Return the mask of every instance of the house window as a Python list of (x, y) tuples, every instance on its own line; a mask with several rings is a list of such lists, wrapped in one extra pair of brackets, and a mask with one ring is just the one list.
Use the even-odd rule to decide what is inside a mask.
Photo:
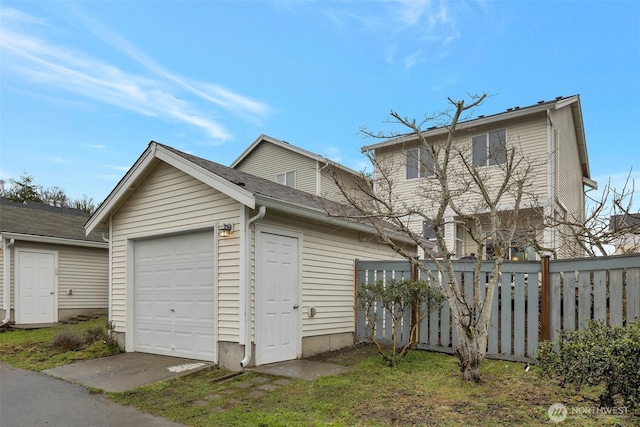
[(473, 166), (479, 167), (506, 163), (506, 129), (501, 130), (493, 131), (484, 134), (478, 135), (472, 137), (472, 146)]
[(455, 253), (457, 258), (461, 258), (461, 257), (465, 256), (464, 251), (464, 229), (462, 225), (456, 224), (456, 230), (455, 245), (456, 251)]
[(295, 171), (291, 171), (289, 172), (281, 173), (276, 175), (276, 182), (280, 184), (288, 186), (294, 188), (296, 188), (296, 173)]
[(406, 180), (412, 179), (433, 176), (435, 172), (434, 161), (431, 151), (425, 147), (421, 147), (407, 150), (405, 154), (406, 158)]
[[(442, 252), (438, 245), (436, 234), (436, 232), (430, 221), (423, 221), (423, 238), (434, 244), (433, 250), (436, 255)], [(445, 227), (443, 222), (440, 226), (440, 232), (445, 239)]]

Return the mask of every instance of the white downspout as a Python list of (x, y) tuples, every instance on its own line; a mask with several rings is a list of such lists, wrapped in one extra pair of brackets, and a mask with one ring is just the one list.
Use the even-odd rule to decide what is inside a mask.
[(243, 332), (245, 336), (244, 358), (240, 363), (242, 368), (246, 367), (250, 362), (252, 353), (251, 334), (251, 282), (252, 249), (251, 242), (252, 242), (251, 227), (252, 223), (263, 218), (266, 212), (266, 206), (260, 206), (258, 213), (247, 221), (245, 229), (246, 245), (246, 263), (245, 267), (246, 271), (244, 283), (241, 283), (245, 290), (244, 295), (245, 314), (244, 325), (245, 327)]
[(5, 317), (0, 323), (0, 324), (4, 325), (10, 321), (11, 291), (10, 281), (11, 275), (11, 247), (15, 244), (15, 239), (11, 238), (10, 240), (4, 239), (4, 246), (3, 250), (4, 254), (3, 261), (3, 287), (4, 303)]

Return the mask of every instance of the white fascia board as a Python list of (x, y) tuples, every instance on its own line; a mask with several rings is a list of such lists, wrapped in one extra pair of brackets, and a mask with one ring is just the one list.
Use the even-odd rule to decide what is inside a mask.
[[(510, 111), (489, 116), (470, 120), (458, 123), (456, 132), (462, 131), (468, 129), (497, 123), (543, 112), (555, 105), (555, 102), (548, 102), (542, 104), (526, 107), (514, 109)], [(361, 147), (361, 152), (365, 152), (409, 142), (417, 140), (414, 134), (408, 134), (396, 138), (392, 138), (382, 142)], [(448, 128), (446, 127), (438, 127), (438, 128), (421, 132), (426, 138), (448, 134)]]
[(105, 249), (109, 249), (109, 244), (105, 242), (83, 241), (85, 240), (70, 239), (54, 237), (32, 235), (16, 233), (5, 233), (0, 234), (0, 239), (14, 239), (17, 241), (24, 241), (50, 244), (74, 246), (94, 248)]
[(155, 152), (155, 157), (191, 176), (230, 197), (240, 203), (252, 209), (255, 209), (255, 199), (252, 193), (225, 179), (215, 174), (160, 146), (158, 146)]
[[(368, 225), (340, 218), (328, 216), (323, 210), (311, 208), (303, 207), (286, 202), (273, 198), (261, 195), (256, 195), (256, 203), (270, 209), (290, 214), (299, 217), (336, 225), (353, 230), (372, 234), (376, 233), (375, 229)], [(401, 233), (393, 232), (388, 232), (392, 239), (406, 243), (415, 244), (415, 242)]]
[(107, 197), (85, 224), (85, 231), (86, 235), (90, 234), (98, 224), (106, 222), (108, 216), (112, 210), (129, 191), (131, 186), (153, 161), (155, 158), (155, 153), (157, 145), (155, 143), (150, 145)]

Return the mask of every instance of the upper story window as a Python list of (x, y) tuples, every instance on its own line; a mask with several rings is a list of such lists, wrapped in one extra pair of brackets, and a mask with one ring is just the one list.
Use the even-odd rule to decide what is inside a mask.
[(431, 151), (424, 147), (407, 150), (405, 153), (406, 159), (406, 179), (412, 179), (433, 176), (435, 172), (434, 161)]
[(296, 172), (294, 171), (291, 171), (287, 172), (276, 174), (276, 182), (280, 184), (288, 186), (294, 188), (296, 188)]
[(502, 129), (478, 135), (472, 137), (472, 146), (473, 166), (479, 167), (506, 163), (506, 129)]

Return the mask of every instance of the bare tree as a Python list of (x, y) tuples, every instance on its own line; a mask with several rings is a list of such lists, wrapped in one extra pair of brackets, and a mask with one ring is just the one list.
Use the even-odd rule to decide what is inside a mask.
[(565, 241), (578, 246), (587, 256), (605, 256), (613, 253), (640, 253), (640, 210), (633, 211), (634, 202), (635, 182), (631, 178), (631, 170), (620, 190), (614, 188), (610, 180), (605, 186), (601, 192), (594, 196), (587, 195), (587, 212), (585, 217), (577, 217), (569, 213), (563, 216), (546, 217), (546, 226), (555, 228), (561, 238)]
[[(344, 182), (334, 173), (334, 179), (350, 206), (339, 215), (373, 226), (379, 239), (419, 268), (430, 282), (440, 284), (450, 307), (459, 342), (456, 352), (459, 358), (461, 373), (463, 380), (480, 381), (479, 368), (485, 356), (488, 339), (491, 302), (500, 279), (500, 270), (504, 261), (511, 258), (511, 249), (516, 233), (534, 215), (541, 216), (531, 185), (534, 163), (524, 155), (517, 140), (507, 141), (502, 134), (493, 135), (484, 158), (469, 150), (468, 144), (456, 144), (456, 131), (465, 114), (485, 100), (485, 95), (472, 96), (470, 102), (448, 100), (455, 110), (425, 117), (421, 123), (401, 116), (396, 111), (391, 111), (392, 122), (404, 126), (408, 133), (377, 134), (361, 128), (363, 135), (379, 138), (397, 138), (392, 141), (404, 146), (402, 158), (366, 153), (374, 168), (373, 186), (363, 179)], [(463, 229), (474, 248), (474, 264), (473, 295), (464, 295), (459, 277), (455, 274), (453, 260), (456, 250), (445, 237), (445, 230), (455, 227)], [(437, 273), (432, 272), (425, 263), (396, 243), (392, 233), (398, 231), (409, 237), (421, 251), (425, 259), (435, 263)], [(418, 184), (409, 191), (400, 189), (401, 175), (405, 170), (416, 175)], [(444, 123), (445, 136), (432, 140), (425, 128), (434, 122)], [(482, 260), (490, 257), (494, 262), (486, 282), (481, 272)], [(482, 162), (495, 168), (480, 167)], [(534, 231), (528, 238), (537, 238)]]

